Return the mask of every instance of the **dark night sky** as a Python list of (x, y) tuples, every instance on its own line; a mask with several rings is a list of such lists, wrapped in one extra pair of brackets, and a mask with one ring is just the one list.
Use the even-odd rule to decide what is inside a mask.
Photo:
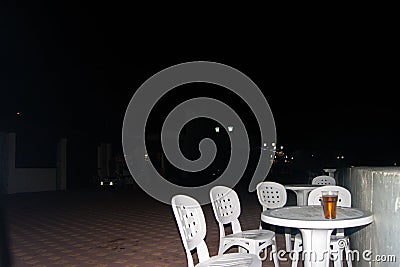
[(100, 140), (119, 140), (125, 109), (136, 88), (152, 75), (165, 68), (183, 62), (201, 60), (215, 61), (229, 65), (248, 75), (262, 90), (272, 109), (276, 122), (279, 143), (295, 148), (342, 150), (356, 160), (357, 164), (392, 164), (396, 161), (400, 162), (400, 148), (398, 114), (394, 76), (394, 70), (391, 66), (389, 40), (376, 44), (370, 43), (371, 36), (363, 36), (360, 31), (344, 33), (329, 31), (307, 32), (301, 28), (286, 30), (276, 34), (261, 24), (253, 31), (230, 31), (226, 20), (214, 25), (193, 25), (193, 35), (183, 27), (186, 17), (170, 25), (161, 21), (153, 21), (155, 14), (139, 17), (142, 11), (135, 6), (117, 6), (112, 3), (81, 6), (60, 1), (47, 2), (28, 1), (12, 5), (1, 4), (1, 17), (5, 19), (1, 33), (0, 120), (0, 131), (45, 132), (47, 137), (55, 139), (61, 137)]

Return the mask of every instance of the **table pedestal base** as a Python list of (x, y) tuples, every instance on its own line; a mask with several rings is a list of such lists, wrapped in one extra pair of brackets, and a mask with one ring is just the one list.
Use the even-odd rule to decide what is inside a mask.
[(297, 192), (296, 191), (297, 206), (304, 206), (302, 205), (306, 206), (307, 204), (308, 195), (309, 191), (307, 190), (303, 190), (305, 191)]
[(304, 267), (329, 267), (329, 262), (330, 256), (329, 252), (331, 247), (329, 247), (331, 234), (334, 231), (331, 229), (299, 229), (302, 235), (303, 248), (301, 257), (304, 259)]

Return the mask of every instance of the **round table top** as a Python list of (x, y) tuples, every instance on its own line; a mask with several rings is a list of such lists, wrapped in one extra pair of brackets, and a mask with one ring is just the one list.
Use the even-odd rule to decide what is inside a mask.
[(291, 206), (262, 212), (261, 217), (262, 221), (270, 224), (301, 229), (331, 229), (353, 227), (369, 224), (373, 221), (373, 213), (354, 208), (337, 207), (337, 215), (336, 219), (324, 219), (322, 206), (317, 206)]
[(285, 185), (286, 190), (287, 189), (294, 190), (311, 190), (322, 186), (323, 185), (319, 185), (315, 184), (316, 185), (310, 184), (287, 184), (289, 185)]

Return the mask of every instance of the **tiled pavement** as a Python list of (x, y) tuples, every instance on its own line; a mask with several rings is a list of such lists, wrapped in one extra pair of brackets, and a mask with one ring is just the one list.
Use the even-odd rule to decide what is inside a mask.
[[(13, 266), (136, 266), (153, 267), (186, 266), (186, 259), (180, 238), (170, 206), (156, 201), (140, 191), (132, 190), (114, 192), (108, 191), (74, 192), (48, 192), (10, 195), (6, 199), (6, 220), (9, 232), (9, 247)], [(240, 219), (243, 229), (258, 228), (261, 209), (254, 194), (240, 194), (242, 207), (242, 213)], [(212, 213), (211, 205), (207, 205), (203, 207), (207, 221), (207, 234), (206, 241), (211, 255), (216, 255), (218, 242), (218, 228)], [(277, 234), (278, 249), (284, 249), (283, 235)], [(263, 266), (273, 266), (273, 262), (268, 259), (263, 262)], [(290, 261), (281, 261), (281, 267), (290, 266)]]

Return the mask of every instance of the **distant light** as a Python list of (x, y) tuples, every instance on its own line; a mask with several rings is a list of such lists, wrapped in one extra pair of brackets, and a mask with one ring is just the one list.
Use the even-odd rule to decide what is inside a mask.
[(144, 159), (147, 160), (149, 159), (149, 157), (147, 153), (144, 155)]
[(234, 127), (232, 126), (228, 126), (228, 131), (231, 132), (232, 132)]
[(272, 146), (275, 147), (276, 147), (276, 143), (272, 143)]
[(314, 157), (314, 154), (311, 154), (311, 157)]
[(341, 159), (344, 159), (344, 156), (342, 154)]
[(101, 180), (100, 185), (104, 185), (103, 180), (102, 182)]
[(339, 155), (338, 157), (337, 155), (337, 159), (340, 159)]
[(395, 161), (394, 166), (397, 166), (397, 163)]
[(263, 143), (263, 146), (266, 147), (267, 145), (267, 143)]
[(113, 182), (111, 180), (110, 185), (113, 185)]
[(294, 160), (294, 157), (292, 155), (291, 159)]
[(280, 149), (283, 150), (283, 146), (281, 146)]
[(220, 127), (215, 127), (215, 132), (217, 132), (218, 133), (220, 129), (218, 128)]
[(16, 115), (21, 115), (21, 113), (20, 112), (16, 112)]

